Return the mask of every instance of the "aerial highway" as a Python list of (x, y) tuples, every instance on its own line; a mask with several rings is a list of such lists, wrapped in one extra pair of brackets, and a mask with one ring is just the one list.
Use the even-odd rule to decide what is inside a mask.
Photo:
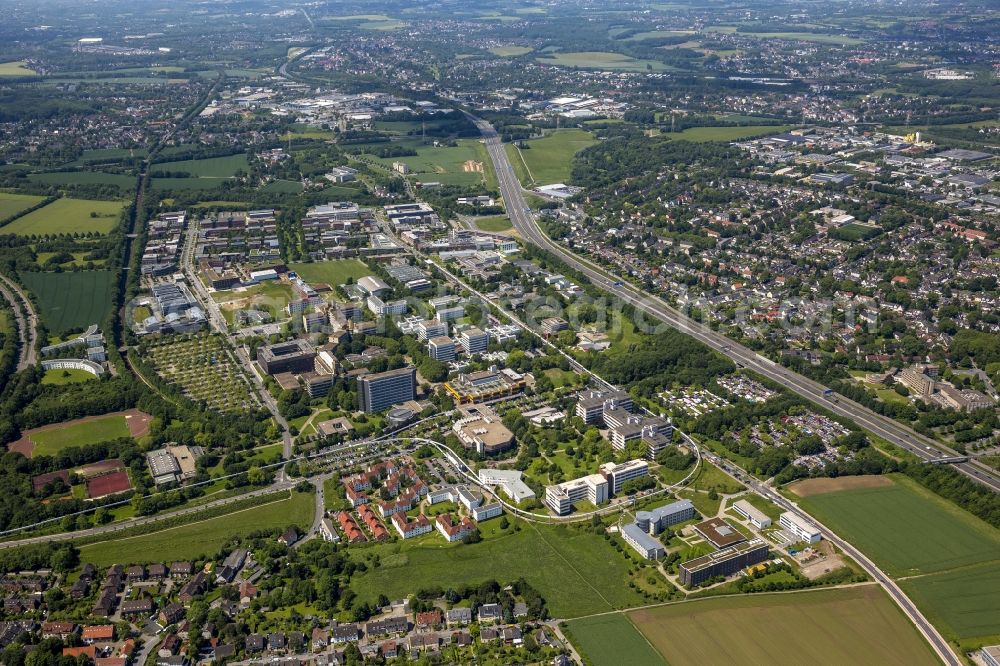
[[(4, 275), (0, 275), (0, 295), (9, 302), (14, 315), (20, 341), (19, 360), (16, 371), (20, 371), (35, 364), (36, 358), (38, 316), (33, 305), (19, 285)], [(27, 316), (26, 318), (21, 308), (22, 304)]]
[[(500, 191), (513, 226), (524, 239), (554, 254), (566, 263), (588, 277), (594, 285), (608, 292), (642, 312), (696, 339), (728, 357), (740, 366), (752, 370), (836, 414), (850, 419), (870, 432), (928, 462), (941, 462), (954, 458), (962, 459), (957, 452), (855, 402), (833, 393), (826, 387), (766, 358), (683, 314), (658, 297), (642, 292), (626, 281), (583, 259), (550, 239), (539, 227), (523, 196), (522, 189), (498, 134), (490, 124), (480, 118), (467, 114), (480, 130), (497, 176)], [(952, 464), (957, 470), (981, 484), (1000, 493), (1000, 475), (976, 462), (962, 461)]]

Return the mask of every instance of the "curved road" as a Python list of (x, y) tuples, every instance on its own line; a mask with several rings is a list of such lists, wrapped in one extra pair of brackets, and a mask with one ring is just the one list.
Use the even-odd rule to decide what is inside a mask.
[[(854, 420), (874, 433), (928, 461), (955, 453), (901, 425), (840, 396), (830, 399), (825, 396), (825, 387), (765, 358), (703, 325), (693, 321), (661, 300), (643, 293), (622, 280), (609, 278), (609, 274), (555, 243), (540, 230), (523, 196), (520, 184), (498, 135), (490, 124), (467, 113), (482, 134), (495, 171), (508, 214), (514, 226), (523, 238), (551, 252), (585, 275), (597, 286), (611, 293), (637, 309), (723, 353), (737, 363), (786, 386), (807, 399), (822, 405), (833, 412)], [(963, 663), (943, 637), (892, 579), (857, 549), (767, 486), (752, 481), (753, 477), (746, 474), (754, 491), (781, 507), (822, 527), (829, 540), (858, 562), (870, 576), (880, 584), (920, 631), (945, 664), (959, 666)], [(965, 474), (999, 492), (1000, 479), (969, 464), (955, 465)]]
[[(826, 387), (762, 356), (704, 325), (694, 321), (659, 298), (642, 292), (630, 284), (578, 256), (550, 239), (541, 231), (523, 196), (521, 186), (498, 135), (489, 123), (470, 115), (482, 134), (495, 171), (508, 214), (515, 228), (525, 239), (554, 254), (590, 279), (594, 285), (608, 292), (642, 312), (694, 338), (727, 356), (739, 365), (752, 370), (788, 388), (803, 397), (841, 416), (851, 419), (869, 431), (928, 462), (959, 455), (955, 451), (840, 395), (826, 396)], [(973, 462), (952, 465), (968, 477), (1000, 493), (1000, 474)]]
[[(31, 302), (18, 284), (4, 275), (0, 275), (0, 293), (10, 304), (14, 314), (20, 342), (19, 359), (16, 371), (21, 371), (36, 363), (37, 329), (38, 317)], [(23, 304), (24, 309), (27, 313), (27, 320), (18, 304)]]

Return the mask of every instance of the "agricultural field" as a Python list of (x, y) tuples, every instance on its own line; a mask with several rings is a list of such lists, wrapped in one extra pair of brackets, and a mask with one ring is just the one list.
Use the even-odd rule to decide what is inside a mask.
[(98, 171), (60, 171), (32, 174), (28, 176), (29, 181), (46, 185), (90, 185), (94, 184), (111, 185), (126, 189), (132, 189), (136, 184), (136, 178), (130, 175), (109, 173)]
[(113, 274), (108, 271), (86, 271), (55, 273), (49, 272), (26, 272), (21, 273), (21, 281), (37, 298), (40, 316), (48, 329), (57, 335), (70, 329), (81, 328), (101, 323), (110, 311)]
[(989, 525), (900, 475), (891, 475), (892, 484), (873, 487), (849, 488), (833, 492), (814, 494), (801, 498), (800, 506), (859, 548), (879, 564), (884, 571), (895, 576), (923, 574), (1000, 560), (1000, 533)]
[(366, 556), (378, 554), (382, 565), (351, 577), (351, 587), (363, 601), (372, 603), (383, 593), (392, 598), (401, 598), (414, 591), (414, 580), (425, 586), (439, 585), (444, 588), (461, 584), (477, 584), (487, 579), (514, 580), (522, 576), (543, 595), (553, 616), (570, 618), (635, 605), (643, 601), (643, 597), (622, 582), (627, 580), (629, 566), (626, 560), (601, 537), (589, 531), (563, 526), (534, 525), (514, 520), (506, 532), (498, 532), (499, 518), (482, 524), (484, 540), (480, 543), (445, 545), (440, 535), (435, 533), (409, 541), (375, 545), (358, 551)]
[[(238, 171), (247, 171), (249, 167), (246, 154), (238, 154), (221, 157), (157, 163), (151, 166), (153, 188), (161, 190), (209, 190), (218, 187), (223, 181), (233, 178)], [(170, 173), (188, 173), (186, 177), (165, 177), (161, 175)]]
[(294, 524), (303, 530), (308, 529), (313, 519), (314, 499), (312, 493), (300, 493), (292, 491), (288, 498), (213, 518), (134, 537), (106, 541), (80, 546), (81, 558), (100, 567), (123, 562), (123, 551), (127, 550), (127, 563), (145, 563), (200, 559), (205, 556), (213, 556), (232, 537), (256, 531), (285, 527)]
[(664, 659), (623, 613), (613, 613), (569, 621), (565, 633), (581, 655), (595, 666), (626, 664), (633, 666), (667, 666)]
[(224, 412), (241, 412), (260, 407), (257, 396), (249, 380), (244, 374), (232, 352), (224, 346), (220, 337), (207, 333), (201, 333), (187, 338), (176, 337), (159, 341), (151, 346), (146, 358), (164, 379), (178, 386), (186, 396), (195, 401), (202, 401), (211, 408)]
[(23, 235), (51, 235), (95, 232), (101, 234), (107, 234), (118, 224), (122, 210), (125, 206), (124, 202), (116, 201), (91, 200), (67, 198), (60, 198), (49, 204), (17, 219), (3, 228), (4, 233)]
[(782, 125), (758, 125), (756, 126), (719, 127), (695, 127), (667, 135), (671, 138), (695, 142), (724, 142), (735, 141), (770, 134), (775, 134), (787, 131), (792, 126)]
[(534, 49), (530, 47), (518, 46), (501, 46), (488, 49), (491, 53), (499, 57), (515, 57), (525, 55), (532, 52)]
[(333, 286), (344, 284), (350, 278), (357, 279), (372, 274), (371, 270), (364, 262), (354, 259), (289, 264), (289, 269), (297, 274), (308, 283), (324, 283)]
[(567, 182), (570, 178), (572, 157), (578, 152), (597, 142), (590, 133), (580, 129), (560, 129), (548, 133), (543, 138), (526, 141), (528, 148), (521, 150), (510, 144), (505, 145), (516, 172), (524, 185), (542, 185)]
[(993, 561), (966, 568), (903, 579), (898, 582), (908, 596), (918, 605), (930, 621), (938, 627), (946, 636), (969, 650), (984, 645), (1000, 643), (1000, 610), (996, 602), (1000, 595), (1000, 563)]
[(32, 76), (37, 76), (37, 72), (27, 68), (25, 61), (13, 61), (0, 63), (0, 78), (12, 78)]
[(664, 71), (672, 68), (661, 62), (652, 60), (638, 59), (622, 54), (612, 52), (592, 51), (584, 52), (559, 52), (549, 53), (544, 57), (538, 57), (537, 61), (542, 64), (589, 69), (627, 71)]
[[(934, 652), (902, 613), (877, 585), (778, 594), (720, 597), (642, 609), (627, 613), (629, 619), (671, 666), (732, 663), (737, 664), (797, 664), (806, 654), (810, 664), (836, 666), (844, 664), (929, 665), (938, 663)], [(610, 666), (621, 662), (594, 659), (595, 666)]]
[[(106, 259), (99, 259), (89, 260), (85, 258), (90, 252), (71, 252), (73, 259), (59, 264), (64, 268), (75, 266), (84, 266), (91, 262), (97, 268), (101, 267), (106, 263)], [(49, 259), (58, 253), (53, 252), (36, 252), (36, 261), (40, 266), (45, 264)]]
[[(39, 196), (0, 192), (0, 221), (4, 220), (25, 210), (43, 201), (44, 197)], [(5, 228), (0, 228), (0, 233), (8, 233)]]

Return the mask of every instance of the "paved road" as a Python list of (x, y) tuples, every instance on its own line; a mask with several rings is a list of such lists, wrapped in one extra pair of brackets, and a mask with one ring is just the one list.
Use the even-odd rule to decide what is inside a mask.
[[(20, 341), (19, 359), (17, 367), (18, 372), (36, 363), (37, 330), (38, 317), (32, 303), (27, 297), (19, 285), (4, 275), (0, 275), (0, 293), (10, 304), (13, 311)], [(23, 304), (24, 310), (28, 313), (26, 318), (17, 303)]]
[[(279, 411), (277, 403), (264, 384), (242, 344), (231, 335), (228, 325), (219, 307), (198, 276), (195, 264), (195, 253), (197, 244), (198, 226), (194, 220), (189, 220), (181, 257), (181, 266), (196, 296), (202, 304), (212, 328), (225, 337), (235, 351), (235, 356), (243, 367), (261, 402), (271, 414), (281, 430), (283, 447), (283, 457), (289, 460), (292, 456), (293, 440), (287, 422)], [(279, 478), (284, 479), (284, 471), (279, 472)]]
[[(489, 124), (474, 116), (470, 116), (480, 129), (497, 176), (500, 190), (513, 226), (527, 240), (551, 252), (588, 277), (594, 285), (610, 293), (655, 319), (691, 336), (732, 359), (737, 364), (761, 374), (834, 413), (849, 418), (871, 432), (927, 461), (959, 455), (955, 451), (840, 395), (826, 396), (826, 387), (768, 359), (684, 315), (659, 298), (642, 292), (631, 285), (569, 251), (547, 237), (540, 229), (523, 196), (522, 189), (497, 133)], [(1000, 475), (973, 461), (954, 465), (959, 472), (1000, 493)]]
[[(661, 300), (644, 294), (580, 259), (555, 243), (542, 233), (524, 199), (519, 182), (496, 131), (485, 121), (472, 117), (482, 133), (497, 176), (500, 190), (513, 225), (524, 238), (555, 254), (591, 279), (595, 285), (618, 296), (638, 309), (724, 353), (736, 362), (788, 387), (797, 393), (859, 423), (873, 432), (927, 460), (954, 453), (896, 423), (841, 397), (831, 400), (824, 398), (825, 387), (764, 358), (706, 327), (691, 320)], [(947, 642), (895, 583), (860, 551), (822, 525), (829, 540), (858, 562), (887, 592), (914, 623), (945, 663), (957, 666), (963, 662), (954, 654)], [(783, 508), (815, 523), (813, 518), (767, 486), (751, 482), (752, 489)], [(966, 465), (962, 472), (1000, 492), (1000, 479), (982, 474)]]

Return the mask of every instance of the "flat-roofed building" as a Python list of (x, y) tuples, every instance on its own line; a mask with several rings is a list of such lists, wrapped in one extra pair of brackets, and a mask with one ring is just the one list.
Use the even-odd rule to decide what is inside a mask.
[(689, 588), (700, 584), (716, 576), (728, 576), (737, 572), (744, 568), (765, 561), (768, 556), (768, 546), (762, 539), (755, 539), (681, 563), (678, 568), (680, 583)]
[(983, 662), (988, 666), (1000, 666), (1000, 645), (989, 646), (983, 647), (980, 653)]
[(488, 349), (490, 338), (489, 334), (476, 327), (473, 327), (462, 332), (460, 340), (461, 345), (465, 353), (470, 355), (484, 352)]
[(422, 341), (429, 340), (436, 337), (447, 336), (449, 332), (449, 328), (448, 323), (435, 320), (423, 320), (414, 327), (414, 331), (418, 339)]
[(273, 375), (285, 372), (299, 373), (313, 371), (315, 363), (316, 352), (313, 346), (306, 340), (294, 340), (260, 347), (257, 352), (257, 361), (266, 374)]
[(453, 424), (452, 430), (466, 448), (474, 449), (481, 455), (493, 455), (509, 449), (514, 445), (514, 435), (501, 421), (494, 411), (485, 405), (473, 405), (460, 409), (464, 416)]
[(608, 391), (590, 390), (580, 393), (576, 407), (576, 414), (589, 425), (604, 423), (603, 418), (604, 412), (619, 409), (629, 412), (634, 404), (630, 395), (624, 391)]
[(379, 373), (365, 375), (358, 377), (359, 409), (369, 413), (378, 412), (392, 406), (414, 400), (416, 396), (416, 368), (411, 366)]
[(479, 483), (493, 487), (498, 487), (515, 503), (530, 500), (536, 497), (534, 492), (522, 479), (522, 472), (515, 470), (505, 470), (485, 468), (478, 470)]
[(655, 535), (660, 533), (670, 526), (695, 518), (697, 514), (693, 504), (689, 499), (683, 499), (645, 511), (636, 512), (636, 524), (642, 529), (650, 534)]
[(665, 549), (662, 543), (644, 531), (635, 523), (626, 524), (622, 529), (622, 536), (626, 542), (635, 550), (646, 559), (653, 560), (661, 558), (665, 553)]
[(596, 506), (600, 506), (608, 501), (608, 481), (600, 474), (593, 474), (546, 487), (545, 502), (557, 515), (567, 515), (572, 511), (574, 503), (585, 500)]
[(649, 466), (646, 461), (636, 459), (621, 464), (617, 464), (612, 462), (605, 463), (600, 466), (600, 473), (608, 480), (609, 488), (609, 495), (613, 496), (620, 493), (625, 483), (631, 480), (647, 476)]
[(746, 500), (741, 499), (734, 503), (732, 507), (734, 511), (745, 518), (752, 525), (758, 529), (764, 529), (768, 527), (772, 524), (772, 519), (755, 507)]
[(715, 547), (719, 549), (723, 549), (746, 540), (742, 533), (737, 530), (722, 518), (714, 517), (694, 526), (694, 530), (707, 541)]
[(455, 360), (456, 356), (456, 346), (454, 340), (443, 335), (432, 338), (428, 341), (428, 355), (435, 360), (446, 362)]
[(798, 539), (807, 543), (815, 543), (821, 540), (822, 536), (818, 527), (790, 512), (783, 512), (779, 518), (779, 525)]

